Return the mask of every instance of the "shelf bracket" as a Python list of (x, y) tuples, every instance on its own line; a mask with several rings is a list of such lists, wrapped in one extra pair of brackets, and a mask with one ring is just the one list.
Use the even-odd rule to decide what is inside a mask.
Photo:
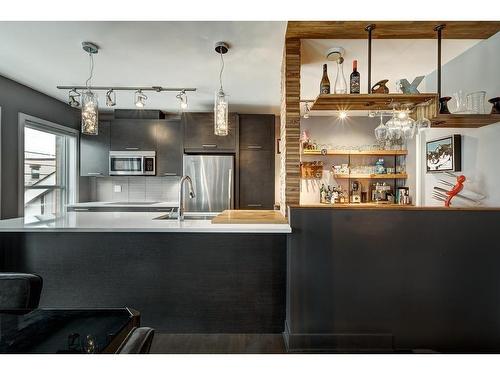
[(372, 93), (371, 92), (371, 65), (372, 45), (372, 31), (376, 28), (376, 24), (370, 24), (365, 27), (365, 31), (369, 32), (368, 33), (368, 94)]
[(442, 34), (442, 30), (447, 26), (444, 24), (439, 24), (434, 27), (434, 31), (438, 32), (437, 33), (437, 83), (438, 101), (441, 97), (441, 54)]

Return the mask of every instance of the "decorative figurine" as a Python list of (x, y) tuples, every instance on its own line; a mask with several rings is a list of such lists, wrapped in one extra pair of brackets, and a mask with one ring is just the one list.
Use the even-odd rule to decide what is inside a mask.
[(500, 114), (500, 97), (495, 97), (488, 100), (488, 102), (492, 104), (491, 114)]
[(407, 79), (400, 79), (400, 80), (396, 82), (397, 87), (401, 90), (403, 94), (418, 94), (420, 93), (417, 88), (422, 81), (425, 77), (426, 76), (419, 76), (415, 78), (411, 84), (409, 82)]
[(387, 80), (382, 80), (378, 82), (371, 88), (371, 92), (375, 94), (387, 94), (389, 93), (389, 89), (386, 85), (386, 83), (389, 81)]
[(439, 114), (450, 114), (450, 112), (447, 106), (448, 101), (451, 100), (451, 97), (447, 96), (445, 97), (441, 97), (439, 100)]

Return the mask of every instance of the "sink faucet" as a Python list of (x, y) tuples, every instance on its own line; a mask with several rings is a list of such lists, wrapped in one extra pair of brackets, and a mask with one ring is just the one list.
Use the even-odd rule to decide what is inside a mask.
[(183, 188), (185, 180), (186, 181), (188, 181), (189, 185), (189, 196), (191, 199), (195, 197), (195, 193), (194, 192), (191, 178), (187, 175), (186, 175), (181, 178), (179, 186), (179, 200), (178, 217), (178, 221), (183, 221), (184, 219), (184, 193)]

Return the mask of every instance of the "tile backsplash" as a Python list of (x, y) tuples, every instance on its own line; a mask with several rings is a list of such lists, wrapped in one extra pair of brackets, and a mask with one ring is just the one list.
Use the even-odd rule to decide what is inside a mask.
[(142, 176), (124, 177), (114, 176), (116, 177), (92, 177), (90, 183), (90, 201), (103, 202), (132, 202), (155, 201), (165, 201), (174, 202), (178, 200), (178, 189), (180, 177), (146, 177)]

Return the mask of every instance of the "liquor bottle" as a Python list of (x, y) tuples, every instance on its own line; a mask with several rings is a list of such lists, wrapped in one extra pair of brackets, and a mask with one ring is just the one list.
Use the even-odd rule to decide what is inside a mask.
[(320, 203), (325, 203), (325, 194), (326, 196), (325, 186), (326, 185), (322, 184), (320, 190)]
[(350, 76), (350, 94), (359, 94), (360, 92), (360, 74), (357, 70), (357, 60), (353, 60), (353, 71)]
[(323, 74), (320, 85), (320, 94), (330, 94), (330, 83), (327, 72), (327, 64), (324, 64), (323, 67)]

